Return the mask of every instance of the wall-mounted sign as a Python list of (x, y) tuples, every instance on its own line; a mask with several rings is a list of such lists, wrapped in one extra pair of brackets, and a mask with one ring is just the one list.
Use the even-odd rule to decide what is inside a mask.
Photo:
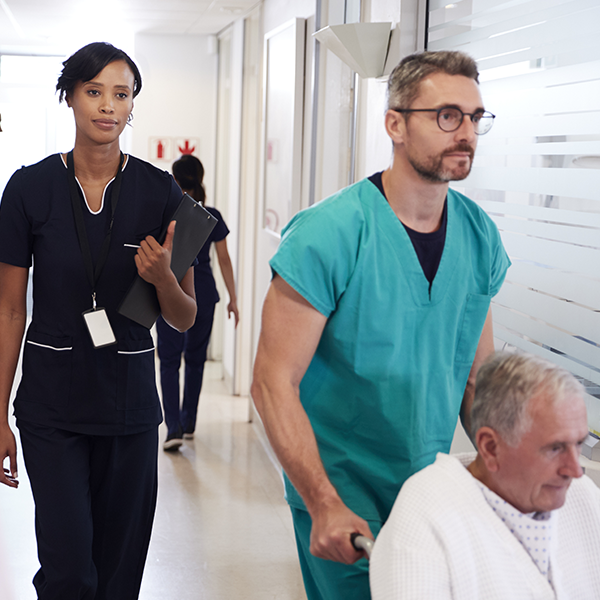
[(167, 137), (152, 137), (149, 141), (149, 160), (153, 162), (162, 160), (169, 161), (173, 161), (173, 146), (172, 139)]
[(200, 158), (200, 139), (195, 137), (183, 138), (161, 137), (151, 137), (149, 140), (149, 158), (150, 162), (165, 161), (171, 162), (186, 154), (194, 155)]
[(199, 138), (176, 138), (174, 146), (174, 152), (177, 156), (188, 154), (192, 154), (198, 156), (199, 152)]

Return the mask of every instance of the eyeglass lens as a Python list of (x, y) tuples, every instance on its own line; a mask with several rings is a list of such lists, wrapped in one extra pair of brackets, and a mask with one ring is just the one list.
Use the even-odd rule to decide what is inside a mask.
[[(438, 116), (438, 125), (443, 131), (450, 132), (457, 130), (461, 126), (464, 115), (459, 109), (448, 107), (439, 111)], [(489, 131), (493, 124), (493, 117), (490, 113), (484, 112), (474, 114), (471, 118), (475, 132), (480, 135)]]

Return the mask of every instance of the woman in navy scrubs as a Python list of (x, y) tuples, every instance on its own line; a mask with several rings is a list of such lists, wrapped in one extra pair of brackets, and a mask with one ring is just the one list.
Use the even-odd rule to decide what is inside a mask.
[[(216, 208), (204, 206), (218, 221), (198, 255), (194, 270), (194, 283), (198, 309), (194, 325), (184, 335), (171, 328), (162, 317), (158, 319), (157, 326), (163, 405), (168, 434), (162, 448), (167, 451), (176, 450), (183, 442), (183, 438), (192, 439), (194, 434), (199, 400), (208, 345), (212, 328), (215, 308), (219, 298), (211, 268), (209, 250), (214, 241), (220, 269), (230, 298), (227, 308), (229, 316), (234, 315), (236, 328), (239, 320), (233, 270), (225, 238), (230, 233), (221, 214)], [(206, 194), (203, 186), (204, 168), (200, 160), (192, 155), (185, 155), (173, 163), (173, 176), (182, 189), (198, 202), (204, 205)], [(185, 378), (183, 398), (180, 409), (179, 372), (182, 353), (185, 359)]]
[[(174, 328), (183, 332), (193, 324), (196, 311), (192, 268), (179, 284), (170, 269), (170, 252), (175, 223), (168, 223), (180, 200), (181, 192), (170, 175), (120, 151), (119, 137), (131, 116), (134, 98), (141, 90), (141, 77), (135, 64), (125, 53), (108, 44), (96, 43), (83, 47), (66, 61), (56, 89), (73, 111), (77, 130), (72, 153), (52, 155), (36, 164), (17, 171), (6, 186), (0, 206), (0, 457), (9, 459), (9, 469), (0, 474), (0, 482), (12, 487), (18, 486), (15, 438), (8, 424), (8, 403), (26, 322), (26, 293), (29, 270), (33, 263), (33, 318), (25, 336), (22, 378), (13, 404), (36, 507), (36, 533), (41, 567), (33, 579), (40, 600), (128, 600), (138, 597), (156, 503), (158, 430), (161, 414), (154, 373), (154, 349), (149, 330), (116, 312), (136, 274), (155, 286), (163, 317)], [(162, 246), (155, 240), (166, 226), (169, 230)]]

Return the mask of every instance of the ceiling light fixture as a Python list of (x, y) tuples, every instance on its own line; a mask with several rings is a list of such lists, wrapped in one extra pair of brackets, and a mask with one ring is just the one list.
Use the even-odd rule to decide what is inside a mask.
[(228, 6), (222, 6), (224, 7), (220, 7), (220, 11), (229, 14), (240, 14), (245, 11), (242, 7)]

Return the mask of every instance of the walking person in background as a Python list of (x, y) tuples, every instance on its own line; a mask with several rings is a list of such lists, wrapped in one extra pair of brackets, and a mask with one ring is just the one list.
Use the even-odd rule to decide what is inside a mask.
[[(219, 297), (210, 264), (210, 246), (214, 242), (220, 268), (230, 299), (227, 307), (228, 315), (234, 315), (236, 328), (239, 317), (232, 264), (227, 247), (226, 237), (229, 231), (219, 211), (212, 207), (204, 207), (219, 220), (197, 257), (197, 263), (194, 268), (195, 291), (198, 309), (195, 323), (186, 333), (180, 333), (174, 329), (161, 317), (157, 320), (158, 352), (160, 360), (161, 386), (167, 434), (163, 447), (164, 451), (176, 451), (182, 444), (184, 439), (193, 439), (198, 407), (208, 346), (213, 323), (215, 307)], [(204, 168), (200, 160), (192, 155), (185, 155), (173, 163), (172, 170), (175, 179), (182, 189), (198, 202), (204, 205), (206, 194), (203, 186)], [(179, 372), (182, 354), (185, 360), (185, 378), (183, 399), (180, 403)]]

